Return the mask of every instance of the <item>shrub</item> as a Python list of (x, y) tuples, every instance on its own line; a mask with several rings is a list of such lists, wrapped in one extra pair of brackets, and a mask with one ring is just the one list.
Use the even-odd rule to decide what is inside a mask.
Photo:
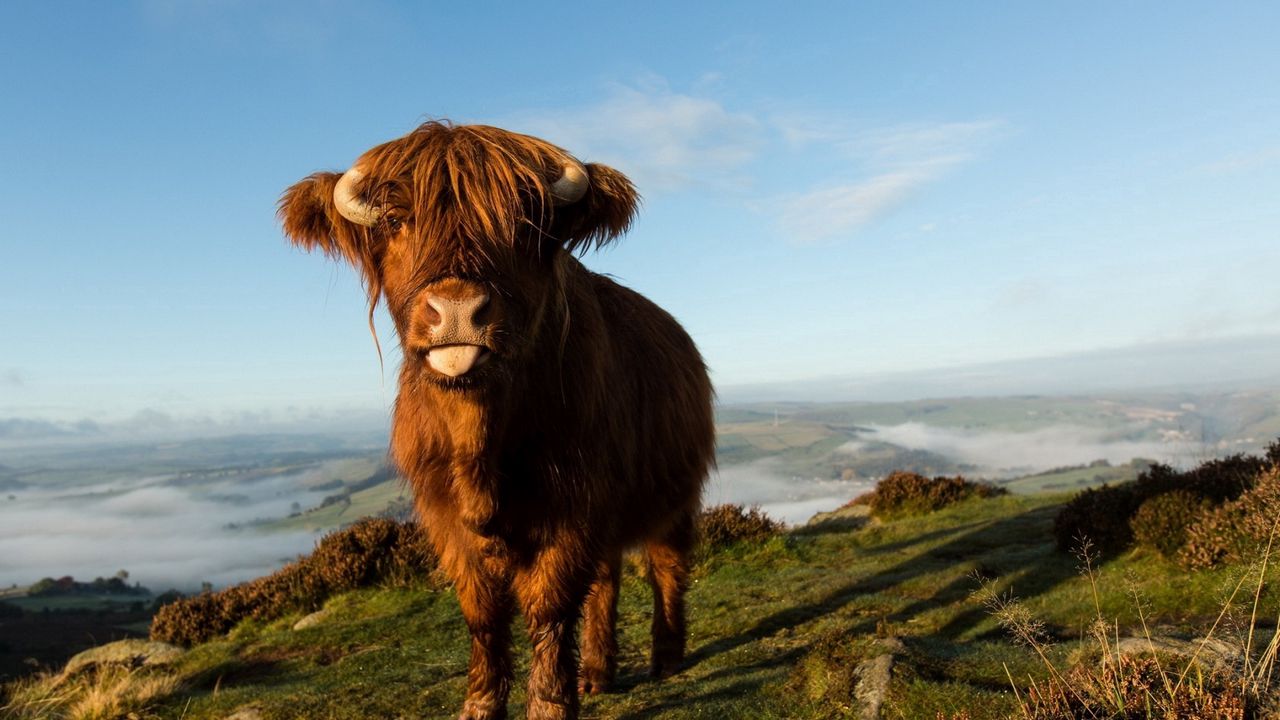
[(1100, 667), (1081, 664), (1028, 689), (1022, 716), (1031, 720), (1056, 720), (1062, 718), (1155, 717), (1173, 720), (1201, 720), (1205, 718), (1244, 719), (1254, 706), (1230, 676), (1222, 672), (1208, 672), (1200, 674), (1196, 683), (1186, 683), (1174, 694), (1168, 693), (1168, 673), (1155, 658), (1120, 656)]
[(1205, 568), (1224, 563), (1250, 562), (1272, 538), (1272, 534), (1280, 517), (1280, 466), (1276, 466), (1259, 476), (1254, 487), (1239, 498), (1204, 513), (1187, 528), (1185, 542), (1178, 555), (1178, 561), (1190, 568)]
[(1087, 538), (1095, 549), (1102, 554), (1110, 554), (1128, 547), (1134, 538), (1128, 521), (1142, 501), (1131, 483), (1114, 486), (1105, 485), (1084, 490), (1065, 505), (1055, 517), (1053, 531), (1057, 547), (1060, 551), (1075, 551), (1082, 539)]
[(745, 508), (741, 505), (731, 504), (722, 504), (703, 510), (699, 518), (699, 532), (705, 548), (712, 549), (721, 548), (738, 542), (763, 540), (778, 534), (783, 530), (783, 524), (771, 518), (757, 507)]
[(1238, 497), (1252, 487), (1257, 476), (1269, 467), (1269, 463), (1265, 458), (1236, 454), (1224, 458), (1209, 460), (1189, 470), (1180, 472), (1162, 464), (1154, 464), (1141, 474), (1135, 482), (1138, 493), (1144, 498), (1178, 489), (1184, 489), (1218, 504)]
[(56, 593), (59, 583), (50, 577), (44, 577), (27, 588), (27, 595), (31, 597), (37, 597)]
[(931, 478), (915, 473), (895, 470), (879, 482), (868, 500), (873, 516), (884, 517), (924, 514), (971, 497), (990, 497), (1007, 493), (1006, 489), (982, 482), (972, 482), (959, 476), (951, 477), (940, 476)]
[(176, 600), (160, 608), (152, 620), (151, 639), (188, 646), (227, 632), (243, 619), (272, 620), (290, 612), (315, 610), (332, 594), (375, 585), (403, 585), (425, 577), (435, 565), (426, 538), (417, 525), (370, 517), (322, 538), (311, 555), (302, 557), (270, 575), (219, 591)]
[[(1154, 508), (1140, 522), (1146, 531), (1155, 531), (1151, 523), (1164, 522), (1163, 527), (1176, 538), (1187, 538), (1188, 526), (1214, 506), (1235, 500), (1254, 487), (1259, 475), (1273, 464), (1272, 456), (1280, 457), (1280, 440), (1268, 446), (1266, 459), (1238, 454), (1205, 462), (1187, 471), (1179, 471), (1160, 463), (1152, 464), (1131, 483), (1087, 489), (1076, 496), (1061, 509), (1055, 519), (1054, 534), (1058, 550), (1073, 551), (1081, 538), (1089, 538), (1096, 550), (1104, 554), (1113, 554), (1129, 547), (1134, 541), (1133, 521), (1140, 508), (1153, 498), (1176, 492), (1188, 494), (1209, 504), (1193, 514), (1184, 507), (1177, 512), (1182, 524), (1175, 527), (1174, 520), (1156, 521)], [(1178, 495), (1183, 499), (1162, 501), (1168, 503), (1187, 503), (1185, 495)], [(1168, 549), (1172, 540), (1163, 542)]]
[(425, 539), (417, 525), (409, 523), (400, 523), (384, 519), (368, 519), (353, 525), (344, 531), (329, 534), (319, 542), (308, 563), (320, 577), (322, 586), (334, 588), (356, 588), (381, 582), (403, 583), (422, 574), (422, 569), (428, 567), (431, 558)]
[(1199, 518), (1211, 505), (1208, 500), (1187, 490), (1178, 489), (1148, 498), (1138, 507), (1129, 523), (1134, 541), (1137, 545), (1155, 550), (1170, 560), (1176, 556), (1184, 544), (1189, 526)]
[(175, 589), (169, 589), (154, 598), (151, 604), (151, 609), (153, 613), (157, 611), (162, 607), (182, 599), (185, 597), (185, 594)]

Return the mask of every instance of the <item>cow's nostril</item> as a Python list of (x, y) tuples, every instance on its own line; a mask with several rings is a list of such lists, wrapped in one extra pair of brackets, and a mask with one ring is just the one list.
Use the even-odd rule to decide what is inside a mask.
[(443, 320), (444, 309), (440, 303), (440, 299), (433, 296), (428, 296), (427, 301), (427, 306), (424, 313), (424, 318), (429, 326), (435, 327), (441, 324)]
[(474, 324), (479, 325), (484, 323), (483, 317), (485, 309), (489, 306), (489, 295), (486, 293), (481, 293), (475, 297), (474, 302), (471, 308), (471, 319)]
[(445, 296), (427, 292), (426, 299), (425, 320), (433, 331), (454, 331), (477, 330), (483, 323), (481, 317), (483, 310), (489, 305), (489, 295), (484, 292), (458, 298)]

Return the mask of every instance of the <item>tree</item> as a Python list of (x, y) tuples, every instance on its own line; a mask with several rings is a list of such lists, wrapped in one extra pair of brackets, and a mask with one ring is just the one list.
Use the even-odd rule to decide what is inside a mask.
[(48, 592), (56, 587), (57, 583), (52, 577), (45, 577), (30, 586), (27, 591), (28, 596), (39, 596), (50, 593)]

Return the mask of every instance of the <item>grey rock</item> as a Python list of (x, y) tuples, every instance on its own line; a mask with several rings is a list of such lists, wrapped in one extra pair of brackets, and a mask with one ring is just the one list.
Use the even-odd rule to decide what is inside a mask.
[(820, 512), (816, 514), (800, 529), (801, 533), (818, 533), (832, 531), (850, 531), (859, 529), (871, 523), (870, 508), (865, 505), (855, 505), (828, 512)]
[(892, 676), (892, 671), (897, 656), (905, 655), (905, 647), (898, 638), (888, 637), (877, 641), (884, 653), (859, 664), (856, 670), (858, 680), (854, 690), (854, 695), (860, 709), (859, 716), (862, 720), (878, 720), (881, 715), (881, 710), (888, 693)]
[(129, 639), (111, 643), (84, 651), (72, 657), (63, 670), (63, 676), (68, 677), (84, 671), (90, 668), (105, 665), (120, 665), (128, 667), (157, 666), (174, 662), (183, 656), (186, 651), (176, 646), (166, 643), (135, 639)]
[(293, 625), (292, 630), (297, 631), (302, 630), (319, 625), (327, 619), (329, 613), (325, 610), (320, 610), (309, 614), (300, 619)]
[(1236, 645), (1214, 638), (1194, 640), (1183, 640), (1159, 636), (1149, 637), (1130, 637), (1119, 640), (1115, 648), (1121, 655), (1140, 655), (1154, 653), (1190, 658), (1195, 656), (1198, 661), (1210, 667), (1237, 667), (1242, 660), (1241, 649)]

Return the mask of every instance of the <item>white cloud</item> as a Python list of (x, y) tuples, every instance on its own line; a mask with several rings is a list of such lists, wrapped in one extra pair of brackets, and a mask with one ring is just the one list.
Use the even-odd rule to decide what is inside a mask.
[(847, 233), (870, 223), (894, 210), (917, 188), (933, 179), (931, 174), (908, 171), (895, 171), (872, 177), (864, 181), (818, 189), (782, 201), (778, 223), (783, 233), (789, 238), (803, 242), (810, 242)]
[(837, 142), (838, 146), (855, 159), (863, 159), (871, 165), (891, 166), (912, 165), (949, 166), (972, 159), (977, 151), (1003, 123), (995, 121), (982, 121), (926, 124), (915, 123), (868, 129), (857, 132), (847, 139)]
[(851, 131), (831, 122), (790, 118), (780, 126), (786, 143), (798, 149), (816, 146), (832, 149), (846, 156), (860, 178), (847, 182), (817, 186), (805, 192), (779, 198), (779, 227), (788, 238), (800, 242), (811, 242), (833, 237), (846, 236), (894, 211), (910, 197), (954, 168), (973, 159), (980, 148), (1003, 124), (996, 121), (901, 125)]
[[(555, 141), (585, 160), (609, 163), (630, 176), (646, 194), (696, 187), (738, 195), (747, 205), (773, 215), (781, 232), (790, 240), (804, 242), (846, 236), (894, 211), (912, 196), (959, 165), (970, 161), (1003, 124), (993, 120), (941, 123), (908, 123), (872, 126), (809, 114), (770, 114), (733, 109), (698, 89), (691, 93), (674, 92), (663, 79), (648, 77), (633, 85), (612, 85), (601, 101), (583, 106), (529, 112), (502, 120), (501, 124)], [(782, 196), (765, 197), (753, 189), (771, 182), (789, 183), (801, 188)], [(815, 158), (827, 160), (835, 156), (846, 169), (815, 178)], [(710, 73), (698, 87), (716, 86), (721, 76)]]
[(747, 181), (741, 170), (759, 154), (765, 140), (761, 123), (749, 114), (733, 112), (714, 99), (674, 92), (661, 80), (650, 80), (638, 87), (614, 85), (605, 99), (589, 106), (527, 113), (507, 121), (511, 127), (550, 139), (585, 160), (609, 164), (629, 175), (645, 191), (669, 191), (692, 185), (737, 186)]

